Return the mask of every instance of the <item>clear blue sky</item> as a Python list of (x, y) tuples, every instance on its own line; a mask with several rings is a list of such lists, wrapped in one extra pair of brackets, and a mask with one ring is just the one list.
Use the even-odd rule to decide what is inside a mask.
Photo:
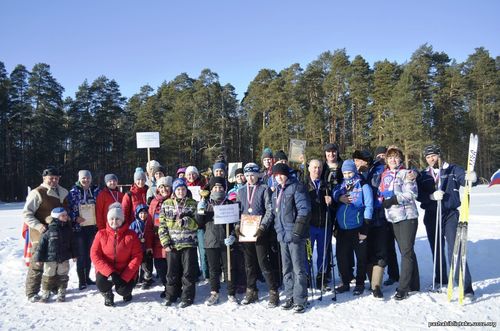
[(249, 83), (261, 68), (270, 68), (278, 71), (297, 62), (304, 68), (324, 51), (345, 48), (352, 60), (359, 53), (370, 63), (386, 58), (399, 63), (405, 62), (420, 45), (428, 42), (437, 51), (443, 51), (461, 63), (477, 47), (484, 46), (494, 58), (500, 54), (500, 1), (425, 0), (413, 1), (288, 1), (258, 0), (250, 1), (226, 0), (182, 1), (154, 0), (150, 1), (104, 0), (71, 1), (63, 0), (10, 0), (0, 4), (0, 61), (4, 62), (9, 73), (18, 64), (24, 64), (30, 70), (35, 63), (43, 62), (49, 64), (53, 75), (66, 89), (65, 96), (73, 96), (78, 87), (86, 78), (91, 82), (101, 74), (117, 81), (124, 96), (129, 97), (138, 92), (142, 85), (149, 84), (156, 89), (164, 80), (168, 81), (184, 71), (195, 79), (203, 68), (208, 68), (218, 73), (221, 83), (232, 83), (241, 98)]

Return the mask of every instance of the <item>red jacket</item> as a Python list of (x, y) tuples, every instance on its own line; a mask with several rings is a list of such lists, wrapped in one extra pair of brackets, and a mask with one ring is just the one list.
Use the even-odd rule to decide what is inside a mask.
[(125, 219), (125, 223), (128, 227), (132, 222), (135, 218), (135, 210), (139, 204), (147, 204), (146, 197), (147, 189), (148, 191), (148, 187), (146, 184), (144, 187), (140, 188), (135, 184), (131, 187), (130, 191), (125, 194), (122, 201), (122, 206), (124, 213)]
[(141, 265), (143, 257), (143, 253), (141, 248), (141, 244), (135, 233), (123, 224), (120, 228), (115, 231), (107, 225), (106, 229), (99, 230), (96, 235), (92, 245), (90, 255), (96, 271), (108, 278), (113, 272), (117, 272), (124, 281), (129, 282), (136, 276)]
[(159, 194), (157, 194), (151, 202), (149, 209), (150, 218), (154, 220), (154, 225), (153, 248), (153, 258), (166, 258), (166, 253), (162, 246), (158, 235), (159, 221), (159, 215), (161, 211), (162, 202), (167, 199)]
[(108, 209), (111, 204), (116, 202), (121, 203), (123, 198), (124, 194), (118, 190), (111, 190), (107, 187), (103, 188), (97, 196), (96, 203), (96, 223), (98, 230), (105, 229), (107, 222), (107, 215)]

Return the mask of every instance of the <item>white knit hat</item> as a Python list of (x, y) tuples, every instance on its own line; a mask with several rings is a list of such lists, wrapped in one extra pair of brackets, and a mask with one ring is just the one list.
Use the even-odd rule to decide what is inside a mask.
[(198, 169), (194, 166), (189, 166), (186, 168), (186, 172), (185, 172), (186, 174), (191, 173), (197, 173), (195, 174), (199, 175), (199, 173)]
[(107, 218), (108, 221), (112, 219), (113, 218), (117, 218), (123, 221), (124, 219), (124, 213), (121, 204), (117, 202), (116, 202), (112, 204), (111, 204), (108, 209)]

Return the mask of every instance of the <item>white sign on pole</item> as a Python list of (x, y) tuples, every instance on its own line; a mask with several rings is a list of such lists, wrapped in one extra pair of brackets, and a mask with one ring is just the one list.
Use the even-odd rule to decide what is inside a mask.
[(222, 205), (214, 206), (214, 224), (226, 224), (235, 223), (239, 222), (239, 204), (235, 203), (234, 204)]
[(137, 146), (138, 149), (143, 148), (159, 148), (160, 146), (159, 132), (137, 132), (136, 134)]
[(200, 196), (201, 187), (199, 186), (190, 186), (187, 188), (191, 191), (192, 195), (192, 198), (198, 202), (201, 200), (201, 194)]

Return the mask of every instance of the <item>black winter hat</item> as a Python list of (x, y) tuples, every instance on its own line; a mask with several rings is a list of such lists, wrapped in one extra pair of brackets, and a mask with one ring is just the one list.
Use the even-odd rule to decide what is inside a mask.
[(440, 150), (439, 146), (435, 145), (429, 145), (425, 147), (423, 152), (424, 156), (425, 157), (432, 154), (440, 155)]
[(384, 146), (377, 146), (374, 152), (374, 155), (375, 157), (380, 154), (385, 154), (387, 152), (387, 148)]
[(154, 166), (152, 167), (152, 171), (153, 175), (157, 172), (162, 172), (164, 176), (166, 173), (165, 168), (163, 166), (159, 165), (158, 166)]
[(330, 151), (334, 151), (338, 152), (338, 147), (337, 145), (332, 143), (329, 143), (324, 146), (324, 150), (325, 152)]
[(272, 168), (272, 171), (273, 175), (279, 174), (289, 176), (290, 169), (287, 164), (281, 163), (277, 163), (279, 164), (275, 164)]
[(233, 175), (237, 176), (239, 174), (243, 174), (244, 176), (244, 173), (243, 168), (238, 168), (235, 170), (235, 174)]
[(360, 150), (355, 150), (351, 157), (354, 159), (359, 159), (367, 162), (370, 163), (373, 161), (373, 158), (370, 152), (366, 150), (358, 151)]
[(56, 167), (52, 166), (48, 166), (44, 171), (43, 169), (42, 177), (49, 176), (61, 176), (61, 174), (59, 170)]
[(274, 157), (276, 161), (283, 160), (289, 161), (288, 160), (288, 158), (286, 154), (283, 150), (278, 150), (280, 151), (276, 152)]
[(226, 188), (226, 181), (224, 177), (222, 177), (214, 176), (213, 178), (212, 176), (209, 182), (209, 187), (211, 191), (215, 185), (218, 184), (222, 185), (224, 188), (225, 190)]

